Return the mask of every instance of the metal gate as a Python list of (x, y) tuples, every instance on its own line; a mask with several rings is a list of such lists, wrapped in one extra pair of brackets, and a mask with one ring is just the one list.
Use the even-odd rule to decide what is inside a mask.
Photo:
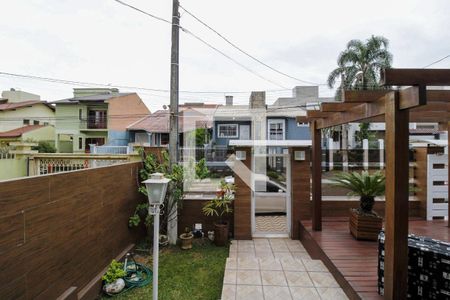
[(270, 154), (257, 154), (253, 155), (252, 162), (252, 230), (253, 237), (260, 237), (289, 236), (291, 224), (291, 181), (290, 158), (289, 154)]

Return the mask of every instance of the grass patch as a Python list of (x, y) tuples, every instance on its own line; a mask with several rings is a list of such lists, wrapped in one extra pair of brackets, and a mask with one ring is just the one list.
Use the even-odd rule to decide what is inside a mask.
[[(195, 239), (192, 250), (182, 250), (178, 247), (169, 247), (161, 249), (159, 259), (159, 299), (169, 300), (190, 299), (203, 299), (207, 300), (220, 299), (221, 295), (226, 258), (228, 257), (228, 247), (218, 247), (206, 240), (199, 240)], [(113, 299), (143, 299), (147, 300), (152, 298), (152, 283), (146, 287), (136, 288), (114, 297)], [(145, 258), (148, 264), (152, 268), (151, 255)], [(111, 299), (106, 296), (101, 299)]]

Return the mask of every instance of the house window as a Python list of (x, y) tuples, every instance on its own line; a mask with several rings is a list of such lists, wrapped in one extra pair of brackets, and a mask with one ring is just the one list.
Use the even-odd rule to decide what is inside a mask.
[(269, 140), (284, 140), (285, 138), (285, 120), (281, 119), (269, 119), (268, 122), (268, 132)]
[(144, 144), (150, 143), (149, 142), (149, 138), (148, 133), (144, 132), (138, 132), (136, 133), (135, 134), (135, 143)]
[(160, 145), (165, 145), (169, 144), (169, 134), (165, 133), (161, 133), (160, 140)]
[(218, 137), (221, 138), (237, 138), (238, 136), (238, 125), (236, 124), (222, 124), (218, 125)]
[(82, 109), (79, 109), (79, 120), (82, 120)]
[(28, 119), (24, 119), (23, 122), (24, 125), (29, 125), (30, 124), (30, 120)]
[(35, 120), (33, 121), (33, 125), (39, 125), (39, 121)]
[(81, 149), (79, 150), (83, 149), (83, 141), (82, 137), (79, 137), (78, 140), (78, 149)]

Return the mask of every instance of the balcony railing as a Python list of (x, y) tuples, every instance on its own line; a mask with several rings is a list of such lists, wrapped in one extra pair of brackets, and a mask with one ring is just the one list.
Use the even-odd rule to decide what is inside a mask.
[(80, 129), (107, 129), (107, 118), (105, 117), (100, 118), (96, 117), (87, 117), (89, 118), (81, 119), (80, 122)]

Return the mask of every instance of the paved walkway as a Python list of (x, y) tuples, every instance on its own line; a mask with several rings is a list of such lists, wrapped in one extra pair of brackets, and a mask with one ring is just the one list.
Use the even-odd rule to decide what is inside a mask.
[(320, 260), (312, 260), (300, 242), (288, 239), (256, 239), (249, 241), (233, 241), (230, 247), (229, 257), (227, 259), (221, 300), (244, 300), (248, 299), (255, 300), (264, 300), (329, 299), (335, 300), (348, 299), (326, 267)]

